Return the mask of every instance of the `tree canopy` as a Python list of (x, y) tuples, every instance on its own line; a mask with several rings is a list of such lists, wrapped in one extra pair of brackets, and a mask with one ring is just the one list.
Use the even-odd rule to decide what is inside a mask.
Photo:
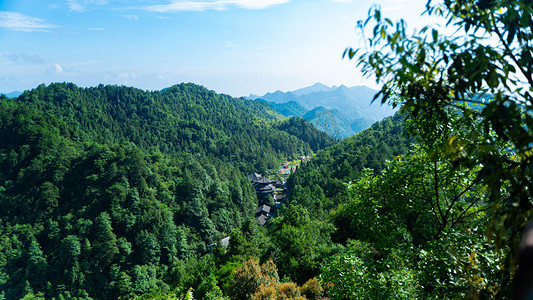
[(408, 116), (408, 131), (435, 164), (443, 160), (451, 161), (455, 170), (469, 169), (475, 184), (486, 188), (487, 214), (491, 215), (491, 222), (484, 227), (486, 235), (496, 249), (506, 253), (506, 260), (497, 266), (500, 289), (489, 291), (500, 297), (511, 293), (512, 280), (517, 266), (517, 250), (522, 232), (531, 215), (533, 192), (532, 186), (533, 158), (533, 118), (532, 111), (533, 71), (532, 45), (533, 6), (528, 1), (488, 1), (464, 0), (436, 2), (430, 0), (427, 4), (427, 14), (445, 19), (448, 27), (453, 29), (454, 34), (448, 35), (442, 32), (450, 31), (428, 26), (411, 35), (404, 20), (394, 22), (383, 16), (379, 8), (371, 9), (368, 20), (358, 23), (359, 28), (370, 37), (365, 43), (366, 51), (347, 48), (345, 55), (356, 60), (365, 74), (375, 77), (382, 86), (380, 93), (383, 101), (400, 107), (402, 112)]
[(34, 295), (47, 298), (112, 299), (134, 297), (158, 288), (167, 289), (182, 264), (192, 266), (186, 271), (199, 276), (193, 280), (183, 279), (185, 288), (176, 295), (187, 294), (189, 287), (202, 288), (201, 298), (217, 283), (208, 278), (214, 274), (214, 262), (199, 258), (207, 252), (206, 246), (248, 224), (257, 206), (256, 192), (245, 175), (255, 171), (263, 172), (278, 166), (281, 161), (312, 154), (313, 150), (335, 143), (334, 139), (318, 131), (303, 119), (280, 123), (280, 116), (264, 104), (217, 94), (197, 85), (180, 84), (161, 91), (148, 92), (133, 88), (101, 85), (93, 88), (80, 88), (68, 82), (48, 85), (42, 85), (15, 98), (0, 97), (0, 202), (2, 209), (0, 217), (0, 298), (16, 299)]

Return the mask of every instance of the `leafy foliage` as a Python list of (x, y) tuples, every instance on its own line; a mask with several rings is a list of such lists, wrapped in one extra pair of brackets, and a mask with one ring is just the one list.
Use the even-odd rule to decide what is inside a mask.
[[(446, 18), (449, 26), (454, 26), (456, 30), (453, 36), (442, 35), (436, 28), (426, 27), (410, 36), (403, 20), (396, 23), (382, 17), (380, 9), (372, 10), (367, 21), (358, 23), (363, 31), (373, 25), (366, 47), (368, 51), (356, 57), (357, 51), (348, 48), (344, 54), (357, 59), (364, 73), (374, 75), (383, 86), (380, 92), (383, 101), (399, 105), (409, 120), (409, 129), (413, 137), (434, 164), (446, 160), (453, 162), (454, 169), (461, 171), (466, 169), (475, 176), (475, 185), (486, 190), (486, 206), (491, 222), (483, 227), (491, 246), (500, 251), (506, 260), (492, 261), (492, 268), (500, 270), (489, 277), (489, 285), (481, 285), (476, 281), (468, 281), (471, 296), (509, 297), (518, 266), (516, 254), (522, 230), (531, 216), (533, 197), (531, 186), (532, 170), (531, 166), (533, 138), (531, 132), (533, 125), (531, 110), (531, 93), (533, 86), (532, 34), (531, 30), (533, 9), (530, 2), (516, 1), (499, 1), (447, 0), (440, 4), (428, 0), (427, 9), (429, 14)], [(468, 257), (464, 256), (458, 260), (471, 262), (459, 264), (466, 274), (477, 268), (479, 251)]]
[[(348, 239), (348, 250), (330, 258), (323, 268), (325, 279), (334, 283), (336, 297), (366, 298), (370, 297), (387, 298), (398, 295), (404, 298), (415, 298), (419, 295), (431, 295), (435, 297), (466, 297), (471, 289), (466, 283), (481, 282), (476, 286), (480, 290), (494, 290), (498, 285), (495, 272), (497, 264), (501, 264), (503, 260), (501, 253), (489, 245), (481, 229), (489, 223), (484, 212), (488, 209), (486, 202), (486, 189), (476, 184), (475, 177), (466, 170), (454, 170), (451, 163), (442, 161), (432, 162), (425, 153), (416, 148), (410, 153), (391, 161), (381, 174), (374, 176), (370, 170), (358, 181), (352, 184), (349, 190), (353, 200), (342, 205), (335, 218), (337, 224), (349, 225), (336, 231), (339, 240)], [(346, 267), (357, 271), (348, 276), (342, 275)], [(467, 268), (473, 272), (458, 272), (458, 268)], [(346, 283), (348, 277), (353, 283)]]

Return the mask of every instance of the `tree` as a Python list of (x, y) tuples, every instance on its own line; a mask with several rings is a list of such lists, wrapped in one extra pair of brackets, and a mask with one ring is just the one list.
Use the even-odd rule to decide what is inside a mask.
[(148, 291), (156, 286), (156, 270), (154, 266), (146, 265), (135, 265), (133, 269), (133, 276), (132, 287), (134, 292), (141, 293), (147, 293)]
[(430, 240), (439, 238), (445, 233), (460, 227), (473, 226), (487, 208), (484, 199), (486, 195), (485, 190), (482, 186), (476, 185), (476, 177), (477, 169), (453, 168), (451, 163), (443, 159), (436, 161), (431, 161), (428, 154), (416, 147), (405, 156), (399, 156), (388, 164), (381, 174), (374, 176), (368, 168), (364, 177), (350, 185), (349, 190), (353, 200), (347, 202), (340, 211), (338, 218), (351, 220), (350, 228), (339, 228), (341, 237), (347, 231), (345, 235), (355, 238), (387, 243), (397, 240), (404, 234), (399, 232), (400, 237), (391, 234), (399, 228), (408, 231), (415, 245), (425, 244)]
[(252, 258), (245, 262), (244, 262), (242, 266), (233, 272), (233, 278), (228, 291), (229, 296), (233, 299), (242, 299), (244, 300), (251, 299), (252, 295), (256, 293), (261, 285), (271, 285), (278, 282), (279, 280), (276, 266), (272, 260), (268, 260), (264, 264), (260, 265), (258, 260)]
[(332, 225), (324, 221), (316, 220), (311, 220), (309, 213), (303, 206), (291, 204), (283, 214), (283, 216), (272, 219), (269, 230), (271, 234), (272, 246), (272, 256), (274, 260), (280, 267), (280, 274), (302, 284), (316, 275), (318, 270), (320, 261), (332, 247), (330, 236), (334, 229)]
[(94, 227), (95, 235), (94, 247), (93, 247), (96, 260), (103, 269), (109, 266), (113, 260), (115, 255), (119, 253), (119, 250), (117, 246), (117, 240), (116, 236), (113, 232), (111, 225), (111, 220), (109, 216), (106, 212), (103, 212), (96, 218)]
[(81, 253), (81, 244), (77, 236), (73, 235), (68, 236), (62, 240), (61, 247), (61, 256), (62, 256), (65, 267), (70, 267), (71, 264), (78, 260), (78, 258)]
[(497, 290), (499, 285), (495, 273), (503, 262), (502, 257), (487, 242), (480, 229), (487, 225), (485, 191), (483, 186), (475, 184), (475, 170), (452, 169), (451, 163), (444, 160), (431, 162), (427, 154), (416, 148), (407, 155), (399, 157), (393, 161), (377, 176), (367, 169), (366, 176), (348, 186), (351, 200), (341, 206), (335, 219), (342, 220), (336, 235), (346, 238), (358, 239), (354, 241), (347, 240), (349, 249), (327, 259), (327, 263), (322, 265), (323, 279), (331, 283), (333, 298), (389, 298), (395, 295), (399, 298), (415, 298), (419, 295), (438, 297), (465, 298), (471, 290)]
[(391, 255), (388, 257), (378, 257), (377, 252), (370, 244), (361, 242), (354, 242), (349, 245), (348, 251), (330, 256), (323, 264), (321, 278), (326, 284), (329, 296), (333, 299), (407, 299), (423, 298), (417, 294), (420, 287), (414, 276), (416, 272), (408, 267), (405, 258), (400, 255)]
[(304, 300), (308, 298), (302, 297), (299, 287), (295, 283), (291, 282), (278, 282), (273, 284), (268, 285), (262, 284), (257, 292), (252, 296), (252, 300), (264, 300), (285, 299)]
[(157, 238), (154, 234), (149, 232), (145, 230), (141, 230), (141, 232), (137, 235), (136, 240), (138, 251), (138, 257), (140, 264), (151, 265), (156, 265), (159, 263), (161, 254), (161, 247)]
[[(479, 1), (475, 0), (449, 0), (439, 3), (429, 0), (426, 7), (428, 14), (444, 18), (455, 33), (451, 35), (443, 35), (436, 28), (425, 27), (412, 35), (408, 35), (405, 22), (401, 20), (395, 23), (383, 17), (379, 8), (371, 9), (368, 20), (357, 23), (362, 31), (373, 30), (365, 46), (368, 51), (358, 54), (358, 50), (349, 48), (344, 52), (350, 59), (355, 58), (365, 75), (374, 75), (377, 81), (383, 85), (377, 97), (382, 96), (381, 101), (400, 107), (402, 112), (408, 115), (409, 132), (435, 162), (440, 158), (451, 160), (456, 168), (481, 168), (477, 174), (477, 181), (488, 189), (488, 205), (493, 222), (487, 228), (488, 235), (496, 248), (505, 252), (508, 262), (500, 266), (501, 271), (498, 275), (502, 288), (491, 292), (497, 297), (509, 296), (517, 264), (516, 254), (522, 230), (531, 216), (533, 189), (531, 179), (533, 175), (533, 134), (533, 119), (531, 102), (533, 89), (533, 31), (533, 6), (530, 2), (514, 0)], [(472, 294), (481, 292), (473, 289)]]

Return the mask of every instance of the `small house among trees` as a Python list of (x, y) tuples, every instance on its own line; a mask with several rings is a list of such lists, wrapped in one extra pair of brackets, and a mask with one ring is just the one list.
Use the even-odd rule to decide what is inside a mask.
[(263, 204), (257, 208), (255, 213), (255, 217), (257, 217), (261, 215), (269, 216), (271, 211), (271, 207), (267, 205)]
[(257, 221), (258, 225), (263, 226), (265, 225), (268, 219), (269, 218), (264, 215), (260, 215), (260, 216), (254, 219)]
[(271, 180), (256, 173), (252, 173), (247, 177), (251, 180), (254, 187), (256, 191), (257, 196), (260, 201), (264, 200), (268, 195), (274, 196), (276, 190), (273, 184), (277, 181)]
[(255, 219), (259, 225), (264, 225), (269, 218), (274, 215), (275, 211), (286, 197), (286, 190), (283, 182), (279, 180), (272, 180), (257, 173), (253, 173), (248, 176), (255, 189), (257, 197), (259, 201), (255, 215)]

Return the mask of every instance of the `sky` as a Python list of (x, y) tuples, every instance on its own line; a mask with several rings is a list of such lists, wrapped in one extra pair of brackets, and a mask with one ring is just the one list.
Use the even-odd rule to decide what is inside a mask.
[(298, 89), (319, 82), (330, 86), (337, 85), (378, 87), (374, 80), (363, 77), (353, 61), (341, 58), (345, 47), (360, 47), (363, 39), (356, 29), (356, 21), (366, 18), (369, 8), (374, 4), (380, 5), (384, 15), (393, 19), (404, 18), (411, 28), (422, 28), (429, 20), (421, 16), (428, 0), (172, 0), (0, 0), (0, 93), (25, 90), (54, 82), (72, 82), (81, 87), (96, 86), (101, 83), (132, 86), (146, 90), (158, 90), (183, 82), (192, 82), (216, 91), (238, 97), (280, 90), (285, 91)]

